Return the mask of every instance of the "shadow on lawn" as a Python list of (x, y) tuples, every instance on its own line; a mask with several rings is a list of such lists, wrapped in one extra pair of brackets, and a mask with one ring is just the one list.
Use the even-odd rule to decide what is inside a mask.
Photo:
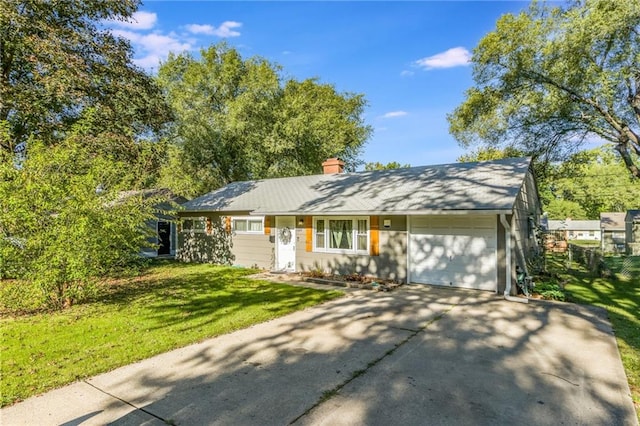
[(192, 264), (167, 260), (151, 262), (151, 267), (147, 269), (138, 276), (108, 281), (101, 286), (101, 291), (99, 295), (82, 304), (96, 303), (115, 304), (131, 302), (137, 300), (159, 296), (175, 294), (183, 294), (187, 296), (195, 295), (199, 292), (223, 289), (230, 282), (237, 280), (247, 280), (244, 276), (252, 274), (254, 270), (217, 266), (206, 264)]
[[(308, 288), (251, 279), (245, 276), (255, 273), (255, 270), (231, 267), (223, 267), (204, 264), (184, 266), (184, 263), (174, 263), (151, 269), (145, 276), (111, 288), (109, 293), (94, 301), (94, 303), (122, 305), (135, 303), (141, 305), (146, 313), (145, 316), (152, 321), (149, 329), (173, 328), (182, 332), (203, 327), (213, 323), (227, 323), (220, 328), (235, 329), (255, 323), (256, 319), (265, 320), (296, 310), (303, 306), (313, 304), (336, 297), (337, 293), (316, 290)], [(211, 327), (211, 335), (219, 334), (218, 327)]]

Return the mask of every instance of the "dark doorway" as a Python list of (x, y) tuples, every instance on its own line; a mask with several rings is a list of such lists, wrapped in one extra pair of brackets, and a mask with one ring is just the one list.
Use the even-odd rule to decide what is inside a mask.
[(158, 250), (158, 255), (166, 255), (170, 254), (171, 244), (171, 227), (169, 222), (159, 221), (157, 225), (158, 235), (158, 241), (159, 245)]

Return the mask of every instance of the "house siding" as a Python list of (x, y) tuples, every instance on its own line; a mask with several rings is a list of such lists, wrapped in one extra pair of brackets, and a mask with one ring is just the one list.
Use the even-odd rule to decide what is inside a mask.
[(260, 234), (232, 234), (231, 238), (232, 244), (231, 251), (234, 257), (233, 266), (250, 267), (256, 267), (262, 269), (272, 269), (275, 263), (275, 245), (270, 235)]
[(231, 235), (226, 231), (225, 226), (224, 216), (199, 213), (192, 213), (190, 214), (181, 214), (179, 219), (200, 218), (204, 218), (207, 222), (207, 227), (206, 232), (201, 232), (180, 229), (177, 233), (177, 248), (175, 256), (178, 260), (185, 262), (225, 264), (232, 264), (234, 260), (233, 252), (230, 249), (232, 244), (231, 239)]
[(225, 263), (215, 256), (216, 241), (214, 236), (199, 232), (182, 231), (177, 233), (178, 245), (179, 248), (176, 253), (176, 258), (181, 261), (187, 262), (204, 263)]
[(632, 214), (632, 213), (628, 211), (625, 223), (625, 236), (627, 247), (627, 254), (631, 256), (640, 256), (640, 213), (636, 214)]
[[(506, 266), (505, 233), (505, 228), (502, 226), (499, 215), (496, 216), (497, 244), (497, 293), (500, 294), (504, 293), (506, 286)], [(510, 221), (510, 216), (508, 216), (506, 221)]]
[(536, 228), (539, 223), (541, 212), (541, 208), (534, 176), (530, 169), (525, 178), (514, 204), (513, 215), (510, 221), (513, 231), (512, 240), (513, 244), (512, 267), (512, 294), (515, 294), (517, 290), (515, 283), (516, 277), (516, 266), (524, 268), (528, 271), (535, 259), (540, 253), (540, 248), (536, 234)]
[(625, 247), (625, 230), (604, 230), (603, 235), (602, 246), (605, 253), (619, 253), (623, 251), (623, 247)]
[[(306, 251), (306, 244), (307, 237), (305, 228), (296, 228), (296, 268), (297, 272), (316, 270), (337, 274), (358, 273), (364, 275), (391, 279), (401, 282), (406, 282), (407, 248), (406, 216), (379, 216), (380, 227), (379, 232), (379, 255), (371, 255), (343, 254)], [(390, 220), (392, 225), (388, 228), (383, 228), (384, 220)]]

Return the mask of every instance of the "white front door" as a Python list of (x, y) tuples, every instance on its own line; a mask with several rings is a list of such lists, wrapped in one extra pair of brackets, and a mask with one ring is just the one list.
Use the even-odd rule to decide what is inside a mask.
[(296, 259), (295, 254), (296, 244), (295, 217), (287, 216), (280, 217), (276, 217), (276, 270), (295, 272), (295, 263)]

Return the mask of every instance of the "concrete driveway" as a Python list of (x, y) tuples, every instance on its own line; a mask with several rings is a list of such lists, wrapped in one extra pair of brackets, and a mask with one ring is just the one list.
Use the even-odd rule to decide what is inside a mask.
[(421, 286), (405, 286), (391, 293), (357, 291), (337, 300), (240, 331), (176, 350), (30, 399), (0, 411), (0, 424), (57, 425), (103, 424), (130, 425), (149, 424), (298, 425), (486, 425), (509, 424), (550, 425), (637, 425), (636, 417), (610, 323), (602, 310), (568, 304), (533, 302), (527, 305), (505, 301), (490, 293)]

